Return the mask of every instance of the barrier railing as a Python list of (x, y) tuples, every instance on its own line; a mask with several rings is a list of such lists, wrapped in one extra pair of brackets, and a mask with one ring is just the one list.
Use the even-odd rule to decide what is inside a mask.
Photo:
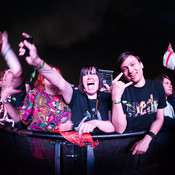
[[(172, 171), (171, 166), (174, 159), (175, 152), (174, 149), (174, 131), (165, 130), (161, 131), (151, 143), (147, 152), (142, 155), (132, 155), (130, 149), (134, 143), (142, 138), (146, 131), (132, 132), (121, 134), (113, 133), (115, 134), (91, 135), (94, 141), (99, 140), (99, 145), (93, 148), (87, 143), (86, 147), (80, 147), (65, 140), (63, 136), (59, 134), (42, 132), (32, 131), (14, 128), (10, 128), (5, 126), (0, 126), (0, 163), (1, 167), (5, 167), (8, 172), (15, 174), (23, 174), (27, 175), (32, 173), (32, 175), (36, 174), (63, 175), (69, 174), (98, 175), (106, 174), (111, 175), (115, 174), (119, 175), (126, 174), (144, 174), (148, 175), (166, 172), (167, 174), (167, 170)], [(13, 168), (8, 169), (9, 165)]]

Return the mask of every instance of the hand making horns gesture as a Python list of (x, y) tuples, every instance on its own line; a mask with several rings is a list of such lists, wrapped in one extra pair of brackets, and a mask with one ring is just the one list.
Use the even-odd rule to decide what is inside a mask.
[(118, 80), (122, 77), (123, 73), (121, 72), (112, 82), (112, 84), (110, 88), (112, 96), (112, 101), (121, 101), (121, 98), (124, 91), (126, 87), (130, 86), (130, 85), (134, 83), (132, 82), (125, 83), (123, 82)]

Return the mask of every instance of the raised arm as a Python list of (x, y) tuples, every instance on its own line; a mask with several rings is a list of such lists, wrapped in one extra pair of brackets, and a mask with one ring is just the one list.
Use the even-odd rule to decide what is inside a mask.
[(22, 73), (22, 68), (20, 63), (16, 55), (11, 47), (11, 46), (8, 41), (8, 35), (6, 31), (5, 30), (2, 34), (0, 31), (1, 39), (1, 41), (0, 42), (2, 46), (1, 50), (1, 54), (2, 54), (7, 64), (12, 71), (14, 76), (20, 76)]
[[(37, 52), (37, 50), (34, 44), (29, 43), (29, 42), (25, 40), (19, 44), (20, 49), (19, 50), (19, 54), (20, 56), (24, 56), (25, 51), (26, 50), (22, 47), (25, 46), (29, 49), (29, 56), (26, 56), (26, 60), (28, 64), (34, 66), (39, 72), (42, 75), (49, 81), (54, 85), (60, 89), (63, 97), (65, 101), (65, 102), (69, 104), (72, 98), (73, 90), (70, 84), (63, 78), (61, 74), (60, 74), (44, 61), (40, 58)], [(29, 37), (29, 35), (25, 33), (22, 33), (23, 37)]]
[(126, 115), (124, 113), (121, 100), (122, 95), (126, 87), (132, 84), (132, 82), (130, 82), (126, 84), (124, 82), (120, 81), (119, 80), (123, 74), (124, 73), (120, 73), (113, 81), (111, 86), (112, 102), (112, 122), (114, 126), (116, 132), (119, 133), (123, 133), (125, 131), (127, 124)]

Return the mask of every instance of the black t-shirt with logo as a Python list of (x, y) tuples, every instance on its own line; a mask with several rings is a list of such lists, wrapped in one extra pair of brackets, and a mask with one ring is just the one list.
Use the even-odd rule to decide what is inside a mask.
[(127, 120), (127, 126), (126, 130), (128, 131), (133, 130), (139, 130), (148, 129), (154, 120), (155, 120), (156, 116), (157, 109), (160, 109), (166, 107), (166, 101), (164, 89), (161, 83), (153, 80), (146, 80), (146, 82), (144, 86), (140, 88), (132, 86), (127, 87), (124, 92), (122, 98), (122, 102), (124, 113), (126, 114)]

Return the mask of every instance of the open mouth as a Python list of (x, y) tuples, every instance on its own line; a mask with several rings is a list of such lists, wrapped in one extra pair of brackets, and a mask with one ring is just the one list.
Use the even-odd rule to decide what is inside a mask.
[(88, 82), (87, 85), (88, 86), (94, 85), (94, 83), (92, 82)]
[(95, 85), (95, 83), (93, 82), (87, 82), (87, 88), (90, 90), (94, 89)]

